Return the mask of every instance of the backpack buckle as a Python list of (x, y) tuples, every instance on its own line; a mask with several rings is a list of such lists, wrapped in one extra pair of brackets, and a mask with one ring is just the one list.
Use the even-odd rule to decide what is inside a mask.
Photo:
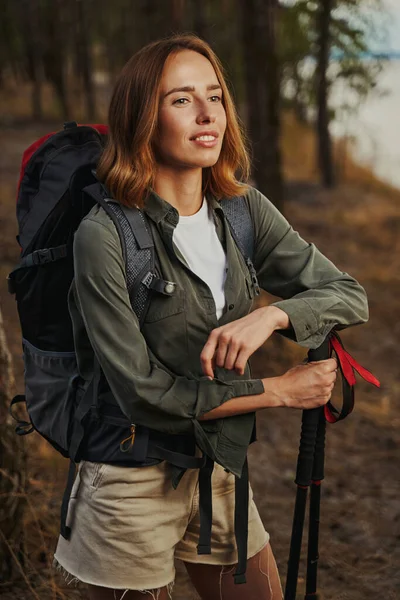
[(171, 296), (175, 294), (176, 290), (176, 283), (171, 281), (165, 280), (159, 277), (150, 271), (144, 276), (141, 282), (144, 285), (150, 290), (154, 290), (164, 295)]
[(55, 260), (52, 248), (44, 248), (46, 249), (41, 249), (37, 250), (32, 253), (32, 259), (34, 264), (36, 265), (40, 265), (49, 263), (54, 261)]
[(156, 277), (150, 270), (144, 277), (141, 282), (144, 285), (149, 289), (153, 280)]
[(256, 295), (260, 295), (260, 289), (259, 285), (255, 268), (250, 258), (247, 258), (246, 261), (250, 274), (252, 282)]

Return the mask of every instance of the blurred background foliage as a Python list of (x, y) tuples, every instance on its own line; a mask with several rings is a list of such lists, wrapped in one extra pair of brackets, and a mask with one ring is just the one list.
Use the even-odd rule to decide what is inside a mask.
[[(253, 175), (256, 183), (279, 207), (283, 209), (283, 182), (280, 144), (282, 108), (292, 109), (300, 122), (313, 124), (318, 146), (318, 167), (322, 183), (329, 188), (335, 185), (336, 177), (329, 126), (336, 113), (329, 104), (330, 89), (338, 82), (353, 91), (361, 101), (375, 85), (381, 66), (380, 59), (362, 60), (369, 49), (369, 40), (377, 38), (376, 17), (382, 8), (381, 0), (300, 0), (296, 2), (272, 0), (126, 0), (6, 0), (0, 0), (0, 94), (2, 98), (1, 120), (6, 123), (17, 116), (30, 116), (37, 122), (46, 119), (104, 121), (112, 85), (121, 68), (134, 52), (147, 43), (171, 33), (186, 31), (194, 32), (210, 43), (224, 64), (239, 111), (246, 123), (253, 150)], [(30, 95), (28, 114), (26, 99), (27, 87)], [(11, 94), (14, 100), (6, 106)]]

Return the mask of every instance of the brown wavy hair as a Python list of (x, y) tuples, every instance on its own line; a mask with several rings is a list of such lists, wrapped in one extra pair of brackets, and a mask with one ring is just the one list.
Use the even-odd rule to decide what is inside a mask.
[(156, 162), (153, 145), (154, 136), (157, 128), (160, 88), (163, 68), (168, 57), (186, 49), (195, 51), (204, 56), (211, 62), (223, 91), (222, 101), (226, 114), (227, 123), (220, 155), (215, 165), (203, 169), (203, 193), (211, 192), (218, 200), (244, 194), (248, 188), (246, 184), (250, 173), (250, 164), (247, 139), (226, 82), (224, 68), (215, 53), (205, 41), (193, 34), (176, 34), (147, 45), (134, 54), (122, 69), (114, 88), (108, 112), (109, 134), (107, 143), (97, 168), (97, 176), (105, 185), (114, 198), (124, 205), (143, 208), (149, 189), (153, 187)]

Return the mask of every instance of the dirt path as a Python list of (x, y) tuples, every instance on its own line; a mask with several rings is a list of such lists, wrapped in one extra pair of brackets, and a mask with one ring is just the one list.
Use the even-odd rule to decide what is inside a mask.
[[(400, 353), (397, 341), (400, 333), (398, 296), (400, 292), (400, 196), (378, 194), (369, 190), (347, 186), (329, 194), (309, 185), (300, 187), (291, 184), (285, 215), (306, 240), (312, 241), (341, 269), (355, 276), (366, 287), (370, 304), (370, 323), (344, 332), (342, 338), (347, 348), (361, 364), (373, 371), (383, 384), (379, 391), (359, 380), (357, 384), (356, 410), (345, 422), (328, 427), (325, 480), (322, 487), (322, 507), (320, 533), (319, 587), (321, 600), (370, 600), (380, 597), (390, 600), (400, 599), (400, 549), (399, 396), (400, 386), (399, 375)], [(301, 415), (298, 411), (277, 409), (258, 413), (258, 442), (249, 449), (250, 476), (257, 505), (265, 526), (271, 535), (271, 542), (283, 581), (285, 576), (295, 495), (294, 483)], [(57, 537), (59, 504), (67, 463), (35, 436), (29, 443), (29, 473), (32, 484), (31, 500), (35, 506), (37, 521), (27, 510), (26, 525), (29, 560), (27, 569), (41, 598), (53, 598), (47, 565)], [(2, 233), (0, 244), (0, 301), (10, 348), (13, 354), (18, 390), (22, 390), (22, 368), (19, 327), (14, 299), (6, 291), (5, 278), (18, 259), (15, 214), (15, 189), (22, 150), (35, 139), (53, 128), (0, 129), (0, 226)], [(294, 344), (285, 341), (283, 347), (270, 340), (253, 359), (254, 376), (280, 374), (304, 357), (305, 353)], [(195, 598), (182, 574), (178, 575), (174, 600)], [(22, 588), (7, 592), (7, 599), (32, 598), (22, 583)], [(68, 590), (68, 598), (85, 596), (84, 592), (64, 587), (62, 580), (56, 577), (55, 584)], [(305, 577), (304, 559), (300, 569), (299, 593)], [(46, 549), (37, 540), (37, 526), (42, 530)], [(41, 568), (42, 582), (35, 574)]]

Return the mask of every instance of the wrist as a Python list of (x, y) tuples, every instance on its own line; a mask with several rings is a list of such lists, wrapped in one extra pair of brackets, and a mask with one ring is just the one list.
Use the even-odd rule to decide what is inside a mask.
[(264, 378), (260, 381), (262, 381), (264, 388), (263, 401), (264, 408), (281, 407), (286, 406), (284, 399), (284, 394), (282, 390), (282, 375), (277, 377)]
[(264, 307), (261, 309), (264, 310), (269, 322), (272, 322), (273, 327), (274, 331), (281, 329), (287, 329), (290, 327), (290, 323), (289, 316), (283, 310), (278, 307), (271, 305)]

